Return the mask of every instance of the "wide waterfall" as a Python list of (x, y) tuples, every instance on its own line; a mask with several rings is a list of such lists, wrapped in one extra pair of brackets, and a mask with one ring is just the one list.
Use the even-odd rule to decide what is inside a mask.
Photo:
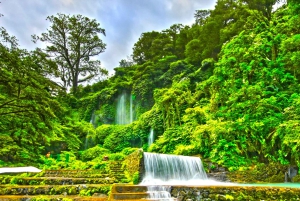
[(207, 180), (207, 176), (204, 169), (201, 161), (199, 157), (194, 157), (173, 155), (150, 153), (144, 152), (144, 160), (145, 174), (143, 179), (140, 185), (147, 185), (148, 193), (150, 199), (157, 200), (163, 200), (170, 201), (175, 200), (171, 197), (170, 190), (172, 185), (185, 185), (198, 183), (202, 183)]
[(145, 175), (143, 179), (142, 184), (174, 184), (176, 183), (181, 184), (185, 183), (187, 184), (191, 183), (195, 183), (195, 181), (200, 181), (207, 180), (207, 176), (201, 161), (199, 157), (182, 156), (174, 155), (161, 154), (151, 153), (144, 152)]
[(132, 123), (134, 119), (134, 114), (133, 103), (133, 99), (131, 94), (130, 96), (125, 92), (123, 92), (118, 98), (116, 112), (116, 124), (123, 125)]

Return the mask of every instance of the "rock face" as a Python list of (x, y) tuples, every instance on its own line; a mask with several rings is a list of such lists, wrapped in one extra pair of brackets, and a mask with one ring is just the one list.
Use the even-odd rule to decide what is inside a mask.
[(264, 164), (262, 163), (247, 169), (239, 170), (231, 172), (222, 167), (214, 165), (210, 162), (208, 165), (208, 171), (207, 175), (209, 179), (212, 179), (217, 181), (226, 182), (249, 183), (259, 183), (263, 182), (270, 183), (296, 182), (300, 182), (300, 176), (296, 174), (298, 174), (298, 166), (287, 166), (275, 163)]
[(211, 179), (216, 181), (225, 182), (230, 182), (230, 179), (229, 181), (227, 174), (229, 173), (226, 171), (222, 171), (224, 172), (217, 172), (207, 173), (208, 180), (209, 179)]
[(293, 178), (296, 176), (297, 176), (298, 172), (298, 167), (296, 166), (289, 166), (287, 172), (285, 174), (285, 182), (294, 182)]

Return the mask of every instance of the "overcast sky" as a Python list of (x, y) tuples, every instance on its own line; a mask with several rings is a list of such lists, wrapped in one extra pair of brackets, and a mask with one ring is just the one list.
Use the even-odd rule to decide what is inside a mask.
[(35, 34), (39, 35), (47, 29), (50, 25), (46, 18), (47, 16), (54, 15), (58, 13), (69, 14), (80, 14), (96, 20), (100, 23), (100, 26), (106, 30), (106, 37), (101, 35), (101, 39), (107, 44), (107, 48), (105, 52), (99, 55), (103, 67), (109, 70), (111, 75), (114, 72), (113, 69), (118, 66), (120, 60), (132, 54), (132, 49), (135, 42), (137, 42), (141, 34), (145, 32), (151, 32), (152, 30), (159, 31), (169, 28), (172, 24), (180, 23), (186, 25), (191, 25), (194, 21), (194, 16), (195, 10), (204, 9), (213, 9), (215, 5), (216, 0), (2, 0), (0, 6), (0, 11), (4, 16), (0, 18), (0, 26), (2, 26), (12, 35), (16, 36), (19, 41), (20, 47), (31, 50), (42, 44), (34, 44), (31, 40), (31, 35)]

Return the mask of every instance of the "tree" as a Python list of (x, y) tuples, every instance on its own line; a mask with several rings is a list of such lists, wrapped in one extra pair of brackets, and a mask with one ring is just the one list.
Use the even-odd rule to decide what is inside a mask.
[(0, 160), (7, 161), (27, 161), (37, 159), (35, 156), (44, 151), (43, 146), (49, 144), (51, 137), (56, 130), (54, 123), (62, 112), (59, 102), (55, 99), (54, 94), (60, 93), (60, 88), (54, 83), (44, 76), (44, 63), (40, 63), (35, 55), (19, 48), (15, 37), (9, 36), (5, 29), (1, 27), (0, 34), (0, 132), (0, 139), (1, 143), (0, 148)]
[(155, 51), (154, 53), (150, 51), (155, 40), (156, 39), (161, 35), (161, 33), (154, 31), (150, 32), (142, 33), (138, 41), (134, 44), (132, 57), (134, 62), (138, 64), (142, 64), (149, 60), (153, 59), (155, 56)]
[(195, 24), (198, 25), (204, 25), (206, 21), (207, 17), (209, 17), (209, 16), (211, 12), (210, 10), (196, 10), (194, 16), (195, 20)]
[(99, 23), (97, 23), (95, 19), (90, 19), (81, 15), (77, 15), (71, 16), (63, 14), (59, 14), (55, 16), (46, 17), (52, 24), (46, 33), (42, 33), (41, 36), (33, 35), (33, 41), (35, 42), (39, 40), (51, 44), (46, 47), (45, 51), (51, 59), (57, 63), (58, 69), (57, 75), (58, 74), (63, 83), (64, 87), (71, 87), (74, 94), (76, 94), (78, 85), (81, 83), (88, 81), (98, 75), (103, 75), (108, 74), (106, 70), (100, 67), (100, 61), (91, 59), (93, 57), (98, 55), (104, 51), (106, 46), (99, 37), (99, 33), (105, 35), (105, 30), (101, 28)]
[(270, 19), (272, 14), (272, 9), (275, 4), (281, 1), (279, 0), (245, 0), (241, 1), (247, 3), (250, 9), (255, 10), (261, 11), (266, 18)]

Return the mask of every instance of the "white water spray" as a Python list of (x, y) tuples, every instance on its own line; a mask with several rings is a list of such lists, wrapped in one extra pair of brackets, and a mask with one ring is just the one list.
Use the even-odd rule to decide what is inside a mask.
[(182, 156), (174, 155), (162, 154), (150, 153), (144, 152), (145, 176), (143, 179), (142, 184), (166, 184), (166, 185), (170, 184), (174, 185), (175, 184), (191, 184), (191, 182), (207, 180), (207, 176), (201, 161), (199, 157)]

